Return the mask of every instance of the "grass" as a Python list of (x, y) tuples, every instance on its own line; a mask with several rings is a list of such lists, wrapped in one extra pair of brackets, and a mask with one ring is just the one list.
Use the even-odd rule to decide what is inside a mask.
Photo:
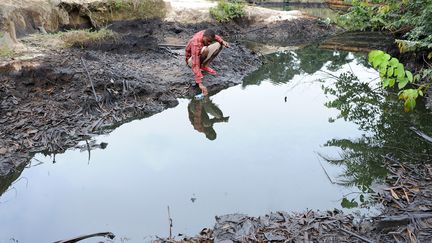
[(73, 30), (65, 32), (61, 32), (57, 34), (61, 37), (59, 38), (64, 42), (66, 47), (78, 46), (82, 47), (86, 45), (87, 44), (104, 40), (111, 38), (114, 38), (115, 36), (114, 32), (106, 28), (103, 28), (97, 31), (92, 31), (88, 29), (82, 30)]

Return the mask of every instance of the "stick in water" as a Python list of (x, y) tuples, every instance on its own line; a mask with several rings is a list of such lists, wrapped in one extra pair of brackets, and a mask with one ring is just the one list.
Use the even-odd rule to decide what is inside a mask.
[(100, 232), (102, 233), (98, 233), (86, 235), (80, 236), (66, 240), (64, 240), (53, 242), (56, 243), (73, 243), (86, 239), (93, 237), (98, 237), (100, 236), (107, 237), (110, 239), (114, 239), (115, 237), (116, 236), (112, 233), (110, 232)]
[(170, 210), (169, 206), (167, 206), (168, 212), (169, 228), (169, 239), (172, 239), (172, 228), (173, 224), (172, 223), (172, 219), (170, 215)]

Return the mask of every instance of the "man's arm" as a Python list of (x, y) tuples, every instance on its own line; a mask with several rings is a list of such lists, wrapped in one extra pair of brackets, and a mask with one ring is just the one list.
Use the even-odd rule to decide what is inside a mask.
[(200, 56), (200, 51), (195, 45), (191, 47), (192, 63), (192, 70), (195, 76), (195, 80), (197, 84), (198, 84), (202, 83), (202, 79), (203, 77), (200, 66), (200, 59), (199, 54)]
[(229, 48), (229, 44), (225, 41), (224, 41), (222, 37), (218, 35), (215, 35), (215, 41), (219, 42), (219, 43), (227, 48)]

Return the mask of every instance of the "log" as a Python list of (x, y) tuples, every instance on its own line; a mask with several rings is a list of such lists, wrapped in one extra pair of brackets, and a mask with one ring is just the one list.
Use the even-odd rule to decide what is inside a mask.
[(184, 48), (187, 46), (185, 45), (173, 44), (165, 43), (161, 43), (157, 45), (160, 47), (164, 47), (175, 48), (182, 49), (180, 48)]
[(432, 213), (405, 213), (405, 214), (383, 217), (378, 217), (377, 228), (382, 230), (383, 229), (393, 228), (402, 226), (407, 225), (414, 219), (423, 219), (432, 218)]

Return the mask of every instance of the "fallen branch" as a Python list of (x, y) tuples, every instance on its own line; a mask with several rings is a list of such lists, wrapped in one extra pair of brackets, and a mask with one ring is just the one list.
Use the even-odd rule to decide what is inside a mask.
[(343, 228), (341, 228), (339, 229), (346, 233), (351, 235), (357, 237), (357, 238), (369, 243), (373, 243), (373, 241), (368, 239), (353, 232), (347, 230)]
[(325, 169), (320, 160), (319, 162), (321, 166), (321, 167), (325, 173), (325, 174), (330, 182), (332, 184), (336, 184), (331, 178)]
[(159, 47), (163, 47), (176, 48), (180, 48), (178, 49), (182, 48), (184, 48), (187, 46), (185, 45), (170, 44), (168, 43), (162, 43), (158, 44)]
[(90, 82), (94, 96), (95, 96), (95, 101), (98, 102), (98, 100), (96, 92), (94, 87), (93, 82), (92, 80), (89, 72), (83, 58), (81, 56), (81, 61), (87, 74), (87, 76)]
[(55, 243), (73, 243), (86, 239), (94, 237), (107, 237), (110, 239), (114, 239), (115, 237), (115, 235), (113, 233), (109, 232), (100, 232), (102, 233), (97, 233), (93, 234), (85, 235), (77, 237), (71, 239), (58, 241), (54, 242)]
[(432, 137), (429, 136), (421, 131), (414, 127), (410, 127), (411, 130), (416, 133), (416, 134), (424, 139), (429, 142), (432, 143)]
[(380, 221), (383, 222), (397, 222), (415, 219), (421, 219), (432, 218), (432, 213), (408, 213), (406, 214), (396, 215), (394, 216), (382, 217)]

